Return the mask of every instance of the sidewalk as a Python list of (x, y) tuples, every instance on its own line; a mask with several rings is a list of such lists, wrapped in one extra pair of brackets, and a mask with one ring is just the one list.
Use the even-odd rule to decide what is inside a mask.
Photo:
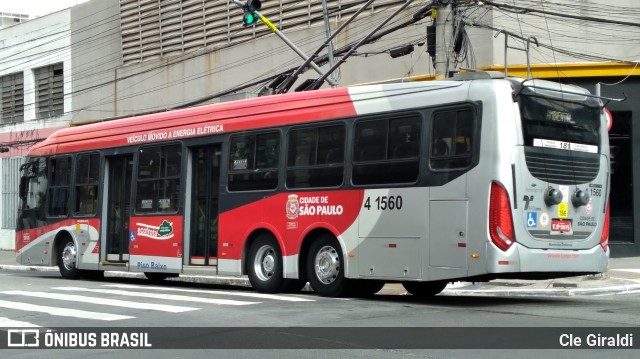
[[(609, 264), (609, 271), (600, 275), (575, 277), (547, 280), (496, 280), (485, 283), (456, 282), (451, 284), (445, 289), (444, 293), (450, 295), (524, 296), (565, 296), (640, 293), (640, 257), (630, 257), (626, 258), (611, 258)], [(181, 275), (179, 279), (169, 279), (197, 283), (205, 283), (221, 285), (231, 285), (250, 286), (247, 277), (227, 277), (192, 275)], [(16, 263), (14, 251), (0, 251), (0, 271), (5, 270), (58, 271), (57, 267), (23, 266)], [(402, 294), (407, 293), (400, 284), (388, 284), (379, 293), (384, 294)], [(107, 276), (112, 277), (135, 278), (144, 278), (143, 273), (125, 272), (107, 272)]]

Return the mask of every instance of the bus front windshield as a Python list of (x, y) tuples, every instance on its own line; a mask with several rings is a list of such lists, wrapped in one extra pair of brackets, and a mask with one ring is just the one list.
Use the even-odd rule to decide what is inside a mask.
[(600, 108), (597, 100), (590, 98), (584, 101), (576, 102), (531, 95), (521, 94), (518, 98), (523, 126), (525, 146), (534, 146), (534, 140), (552, 140), (585, 145), (600, 146)]

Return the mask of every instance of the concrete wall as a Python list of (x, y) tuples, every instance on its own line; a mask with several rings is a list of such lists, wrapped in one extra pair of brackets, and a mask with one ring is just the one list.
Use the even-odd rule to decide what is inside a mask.
[[(214, 51), (197, 51), (125, 66), (108, 66), (117, 62), (116, 58), (120, 55), (118, 39), (110, 35), (99, 40), (105, 42), (105, 47), (94, 53), (73, 54), (72, 61), (75, 73), (78, 67), (93, 63), (104, 64), (95, 74), (73, 79), (74, 91), (94, 86), (95, 88), (74, 95), (74, 120), (88, 120), (122, 116), (166, 109), (187, 103), (296, 66), (304, 61), (274, 34)], [(358, 50), (363, 56), (349, 58), (340, 71), (340, 86), (431, 73), (431, 62), (424, 46), (416, 47), (412, 54), (393, 60), (388, 53), (372, 54), (425, 36), (426, 31), (424, 23), (408, 27), (382, 40)], [(312, 26), (307, 28), (285, 30), (285, 34), (306, 53), (312, 53), (325, 37), (324, 26)], [(358, 40), (389, 14), (390, 10), (372, 17), (366, 16), (353, 27), (336, 38), (336, 48)], [(316, 78), (320, 75), (309, 69), (301, 77), (298, 84), (307, 78)], [(405, 21), (418, 7), (414, 7), (397, 17), (397, 21)], [(87, 14), (75, 10), (73, 16), (81, 18), (96, 10), (92, 8), (84, 10)], [(111, 34), (115, 29), (104, 23), (102, 34)], [(108, 9), (111, 0), (99, 3)], [(259, 86), (241, 92), (257, 92)], [(340, 25), (334, 20), (331, 28), (336, 28)]]

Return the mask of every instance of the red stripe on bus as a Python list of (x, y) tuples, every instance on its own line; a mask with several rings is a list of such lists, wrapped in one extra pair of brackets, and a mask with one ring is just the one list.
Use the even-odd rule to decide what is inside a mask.
[[(364, 195), (364, 190), (342, 190), (338, 191), (326, 191), (279, 193), (264, 199), (225, 212), (220, 214), (219, 243), (238, 243), (257, 231), (266, 230), (272, 232), (280, 243), (284, 255), (288, 256), (298, 254), (302, 241), (306, 235), (315, 229), (322, 228), (330, 231), (337, 237), (346, 231), (355, 221), (362, 207)], [(225, 252), (220, 255), (220, 259), (241, 259), (243, 247), (241, 245), (225, 247)]]
[(282, 96), (270, 96), (218, 104), (115, 120), (60, 130), (41, 143), (34, 145), (28, 155), (40, 155), (71, 152), (172, 140), (208, 135), (218, 133), (224, 133), (328, 119), (353, 116), (357, 113), (346, 88), (333, 89), (293, 94)]

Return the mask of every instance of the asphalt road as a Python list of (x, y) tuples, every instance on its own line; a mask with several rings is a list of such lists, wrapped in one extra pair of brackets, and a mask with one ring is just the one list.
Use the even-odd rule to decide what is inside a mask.
[[(460, 328), (451, 332), (427, 331), (426, 336), (448, 335), (441, 338), (445, 342), (458, 334), (465, 337), (455, 338), (461, 343), (466, 343), (478, 336), (493, 340), (505, 338), (506, 347), (517, 346), (517, 330), (512, 334), (499, 329), (505, 327), (538, 327), (541, 335), (551, 328), (582, 328), (629, 327), (637, 331), (640, 320), (640, 293), (563, 297), (524, 296), (508, 297), (441, 295), (429, 300), (419, 300), (409, 295), (381, 294), (369, 299), (340, 299), (319, 297), (311, 293), (273, 295), (262, 295), (246, 288), (174, 282), (154, 285), (143, 279), (109, 278), (99, 281), (67, 281), (55, 272), (33, 272), (2, 270), (0, 274), (0, 327), (81, 328), (125, 329), (130, 328), (165, 328), (165, 335), (179, 345), (181, 338), (188, 340), (190, 327), (219, 328), (245, 328), (235, 332), (229, 330), (217, 337), (249, 343), (252, 336), (268, 338), (274, 327), (314, 327), (318, 336), (351, 328), (365, 332), (362, 328), (405, 328), (408, 339), (422, 327), (439, 327)], [(389, 347), (374, 349), (334, 349), (345, 345), (334, 337), (326, 342), (327, 349), (282, 350), (246, 349), (213, 351), (215, 358), (234, 357), (320, 358), (329, 357), (405, 358), (512, 357), (539, 357), (538, 351), (524, 350), (477, 350), (441, 349)], [(47, 356), (54, 358), (85, 357), (108, 358), (117, 353), (135, 358), (162, 357), (189, 358), (202, 357), (202, 350), (91, 350), (49, 350)], [(577, 350), (545, 350), (553, 357), (638, 357), (638, 350), (581, 349)], [(5, 350), (0, 354), (1, 358), (34, 358), (42, 354), (41, 350)], [(301, 347), (319, 347), (317, 340), (308, 342), (300, 335)], [(374, 332), (370, 335), (381, 335), (380, 342), (384, 344), (386, 332)], [(640, 348), (640, 335), (636, 335), (634, 348)], [(478, 332), (467, 332), (464, 328), (477, 328)], [(291, 347), (291, 341), (282, 346)], [(295, 342), (295, 336), (287, 337)], [(246, 328), (260, 328), (252, 331)]]

